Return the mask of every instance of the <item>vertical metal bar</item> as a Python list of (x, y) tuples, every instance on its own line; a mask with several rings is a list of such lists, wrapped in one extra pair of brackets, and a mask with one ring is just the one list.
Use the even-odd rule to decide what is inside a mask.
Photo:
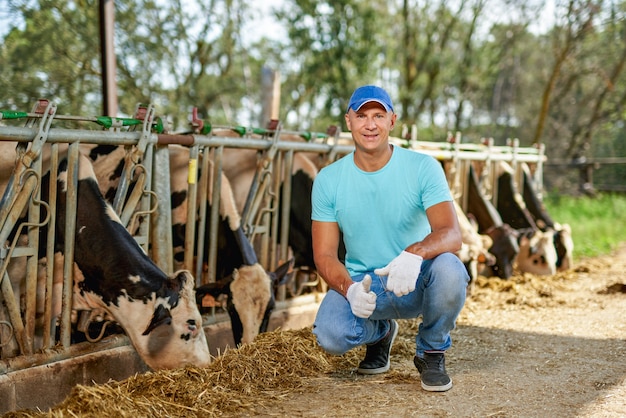
[(222, 186), (221, 182), (222, 178), (222, 168), (223, 146), (219, 146), (214, 151), (213, 186), (211, 200), (211, 211), (209, 221), (210, 222), (209, 227), (210, 233), (208, 239), (209, 243), (208, 254), (208, 275), (207, 279), (209, 283), (216, 281), (215, 273), (217, 261), (217, 243), (219, 223), (219, 213), (220, 199)]
[[(282, 186), (282, 191), (281, 224), (281, 233), (279, 239), (280, 245), (280, 257), (285, 263), (288, 259), (288, 254), (289, 246), (288, 242), (290, 223), (290, 214), (292, 190), (292, 182), (293, 160), (294, 154), (293, 150), (289, 150), (285, 155), (283, 168), (284, 178)], [(284, 285), (279, 287), (277, 296), (277, 300), (282, 301), (286, 299), (286, 286)]]
[(521, 173), (519, 165), (519, 139), (515, 138), (512, 145), (513, 147), (513, 152), (511, 160), (511, 166), (513, 170), (513, 181), (517, 192), (521, 191), (523, 186), (522, 185)]
[(457, 199), (461, 200), (461, 206), (465, 205), (468, 203), (463, 201), (463, 196), (465, 196), (468, 184), (468, 180), (470, 165), (473, 162), (464, 160), (460, 157), (460, 153), (455, 155), (455, 183), (457, 188), (454, 193), (457, 193)]
[(462, 184), (461, 203), (461, 207), (463, 211), (467, 212), (468, 204), (468, 191), (469, 187), (470, 173), (471, 161), (469, 161), (468, 164), (460, 164), (460, 168), (458, 171), (460, 176), (462, 176)]
[(278, 259), (281, 257), (278, 246), (279, 240), (278, 233), (280, 224), (278, 207), (280, 203), (282, 177), (280, 174), (283, 166), (284, 168), (285, 153), (279, 152), (277, 155), (274, 165), (274, 170), (276, 174), (272, 176), (272, 185), (271, 194), (274, 198), (271, 212), (270, 213), (270, 223), (271, 229), (268, 234), (269, 244), (269, 260), (266, 260), (264, 265), (267, 270), (274, 271), (278, 263)]
[(185, 232), (184, 253), (184, 257), (183, 268), (193, 272), (194, 258), (194, 248), (198, 202), (197, 204), (198, 195), (197, 191), (198, 187), (197, 177), (198, 178), (198, 164), (199, 145), (194, 145), (189, 150), (188, 179), (187, 208), (187, 219)]
[[(25, 284), (26, 293), (24, 311), (25, 327), (30, 353), (34, 350), (34, 343), (36, 312), (37, 287), (38, 265), (38, 260), (37, 251), (39, 244), (39, 227), (30, 226), (27, 231), (28, 237), (28, 246), (35, 249), (35, 254), (27, 257)], [(38, 225), (40, 221), (40, 208), (39, 203), (41, 195), (41, 187), (36, 187), (31, 196), (29, 204), (29, 223), (32, 225)], [(36, 178), (40, 184), (42, 163), (41, 158), (36, 158), (32, 164), (32, 168), (37, 174)]]
[(43, 348), (51, 348), (54, 344), (54, 334), (56, 318), (52, 318), (53, 301), (55, 262), (55, 246), (56, 226), (57, 196), (58, 158), (59, 143), (51, 144), (50, 165), (50, 177), (48, 195), (48, 209), (50, 212), (50, 219), (47, 226), (48, 230), (46, 246), (46, 275), (45, 288), (44, 311)]
[(65, 348), (69, 347), (71, 343), (71, 314), (72, 304), (74, 252), (74, 248), (76, 224), (78, 185), (79, 143), (75, 142), (69, 146), (68, 153), (66, 204), (66, 222), (64, 228), (65, 232), (63, 276), (64, 280), (63, 287), (60, 339), (61, 345)]
[(154, 167), (159, 167), (159, 170), (154, 170), (152, 180), (152, 187), (156, 195), (158, 207), (157, 213), (150, 217), (152, 232), (151, 238), (152, 248), (152, 257), (154, 262), (165, 272), (172, 272), (173, 268), (173, 242), (172, 233), (171, 200), (170, 169), (169, 150), (167, 146), (156, 146), (154, 151), (153, 160)]
[(543, 183), (543, 169), (544, 165), (545, 145), (544, 143), (540, 143), (539, 146), (538, 155), (536, 165), (535, 173), (533, 180), (535, 187), (535, 191), (538, 195), (539, 199), (543, 201), (544, 186)]
[(206, 232), (208, 223), (207, 216), (207, 208), (209, 199), (209, 195), (212, 167), (209, 147), (202, 147), (202, 162), (200, 172), (200, 178), (198, 186), (198, 193), (199, 197), (198, 208), (199, 217), (196, 247), (195, 273), (196, 283), (197, 286), (204, 284), (203, 273), (203, 269), (206, 238)]
[(257, 257), (261, 265), (267, 268), (270, 263), (269, 258), (269, 244), (270, 224), (272, 212), (276, 212), (277, 203), (275, 200), (276, 196), (273, 193), (272, 185), (276, 172), (275, 162), (276, 156), (274, 156), (269, 169), (263, 174), (262, 187), (263, 193), (258, 195), (254, 211), (257, 215), (254, 219), (254, 234), (251, 238), (251, 242), (255, 243), (255, 240), (259, 240), (260, 246)]
[[(148, 144), (144, 157), (143, 163), (145, 168), (145, 184), (151, 190), (153, 171), (153, 162), (154, 144)], [(140, 227), (138, 233), (143, 239), (142, 244), (145, 252), (149, 254), (149, 247), (151, 227), (149, 220), (140, 223)], [(149, 213), (152, 206), (151, 201), (153, 196), (149, 193), (142, 192), (143, 194), (139, 206), (140, 211), (145, 214)], [(151, 214), (147, 216), (153, 216)]]
[(282, 260), (286, 261), (288, 257), (288, 242), (290, 222), (290, 212), (292, 189), (292, 178), (291, 174), (293, 169), (293, 160), (294, 154), (293, 150), (289, 150), (285, 155), (283, 173), (284, 171), (284, 178), (282, 188), (282, 216), (280, 220), (281, 224), (281, 234), (279, 241), (281, 244), (281, 251), (280, 256)]

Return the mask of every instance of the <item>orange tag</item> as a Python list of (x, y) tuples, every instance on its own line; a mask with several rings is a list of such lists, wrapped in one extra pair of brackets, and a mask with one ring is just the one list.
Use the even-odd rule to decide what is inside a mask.
[(202, 307), (221, 307), (221, 305), (212, 295), (208, 294), (207, 294), (203, 296), (202, 301)]

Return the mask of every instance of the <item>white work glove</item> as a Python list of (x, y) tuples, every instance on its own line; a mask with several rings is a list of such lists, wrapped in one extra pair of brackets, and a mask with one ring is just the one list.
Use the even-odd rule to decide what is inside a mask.
[(403, 250), (400, 255), (395, 258), (386, 266), (375, 270), (374, 273), (380, 276), (388, 276), (387, 285), (387, 290), (391, 291), (398, 297), (406, 295), (415, 290), (416, 286), (416, 282), (421, 269), (423, 258), (420, 256)]
[(346, 297), (350, 305), (352, 311), (355, 316), (362, 318), (368, 318), (374, 312), (376, 305), (376, 294), (370, 290), (371, 282), (372, 280), (370, 275), (366, 275), (362, 281), (353, 283), (347, 290)]

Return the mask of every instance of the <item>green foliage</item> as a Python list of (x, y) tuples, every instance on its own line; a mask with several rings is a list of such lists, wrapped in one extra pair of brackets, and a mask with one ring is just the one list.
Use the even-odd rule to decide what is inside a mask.
[[(417, 124), (420, 139), (443, 140), (445, 133), (459, 131), (474, 142), (483, 137), (493, 137), (496, 144), (504, 144), (507, 138), (518, 138), (523, 146), (543, 142), (548, 158), (580, 156), (623, 156), (623, 146), (619, 146), (626, 100), (626, 32), (624, 28), (626, 0), (575, 0), (557, 3), (549, 16), (552, 25), (539, 32), (532, 27), (542, 20), (545, 2), (466, 0), (460, 2), (417, 0), (282, 0), (274, 14), (284, 38), (265, 37), (276, 30), (255, 27), (259, 0), (115, 0), (115, 46), (120, 117), (131, 113), (137, 103), (153, 103), (159, 113), (172, 121), (176, 130), (186, 130), (191, 107), (197, 107), (202, 118), (214, 124), (261, 124), (261, 71), (266, 66), (281, 73), (280, 119), (286, 129), (325, 131), (329, 125), (342, 125), (346, 102), (355, 87), (369, 82), (389, 89), (401, 124)], [(0, 109), (27, 110), (41, 96), (57, 102), (61, 114), (99, 115), (101, 105), (98, 0), (9, 0), (0, 11), (3, 38), (0, 44)]]
[[(138, 103), (153, 103), (160, 115), (167, 115), (176, 129), (187, 129), (191, 107), (198, 107), (200, 115), (214, 124), (239, 124), (241, 118), (250, 116), (256, 109), (247, 109), (241, 105), (246, 97), (260, 97), (258, 84), (247, 79), (250, 74), (260, 74), (261, 60), (251, 58), (243, 46), (241, 31), (249, 3), (245, 0), (216, 1), (212, 0), (197, 0), (191, 5), (183, 1), (120, 0), (115, 2), (115, 49), (117, 65), (117, 84), (120, 115), (131, 115)], [(57, 102), (59, 114), (94, 116), (101, 114), (101, 77), (98, 0), (26, 1), (15, 0), (9, 4), (11, 13), (21, 17), (9, 31), (0, 47), (0, 109), (29, 110), (37, 98), (44, 97)]]
[(72, 114), (90, 113), (95, 109), (90, 106), (89, 99), (100, 96), (99, 65), (99, 43), (98, 26), (89, 23), (97, 19), (97, 0), (87, 1), (78, 4), (68, 0), (40, 1), (38, 8), (30, 8), (25, 5), (20, 8), (24, 21), (24, 30), (14, 28), (7, 35), (0, 51), (0, 105), (18, 110), (29, 110), (37, 98), (44, 97), (55, 101), (64, 112)]
[(281, 72), (284, 76), (281, 97), (284, 108), (285, 118), (293, 121), (301, 128), (325, 130), (328, 125), (343, 123), (343, 116), (349, 96), (358, 85), (378, 83), (377, 76), (386, 48), (385, 26), (386, 6), (382, 0), (341, 0), (337, 1), (293, 0), (277, 12), (277, 17), (287, 29), (290, 42), (285, 46), (288, 52), (289, 59), (281, 65)]
[(626, 194), (602, 194), (594, 198), (586, 197), (573, 197), (558, 195), (548, 195), (544, 202), (547, 209), (553, 219), (562, 224), (568, 223), (571, 227), (574, 244), (574, 254), (575, 260), (581, 257), (591, 257), (609, 253), (616, 249), (618, 245), (626, 240)]

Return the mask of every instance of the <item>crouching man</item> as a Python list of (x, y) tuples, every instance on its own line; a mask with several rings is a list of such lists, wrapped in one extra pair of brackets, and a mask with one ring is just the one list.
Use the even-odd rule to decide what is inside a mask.
[[(451, 345), (450, 333), (464, 304), (469, 277), (463, 263), (453, 254), (461, 247), (461, 234), (450, 191), (441, 165), (432, 157), (395, 146), (389, 143), (389, 135), (396, 122), (392, 102), (386, 91), (378, 87), (367, 85), (354, 90), (344, 119), (355, 143), (355, 151), (321, 170), (315, 180), (312, 195), (312, 231), (314, 258), (317, 269), (330, 288), (318, 311), (313, 330), (321, 347), (329, 353), (340, 355), (357, 346), (366, 344), (366, 355), (357, 368), (360, 374), (379, 374), (389, 370), (391, 348), (398, 331), (397, 319), (423, 317), (417, 335), (414, 363), (420, 374), (422, 388), (428, 391), (446, 391), (453, 386), (445, 367), (445, 352)], [(338, 257), (339, 240), (342, 235), (346, 250), (345, 265)]]

